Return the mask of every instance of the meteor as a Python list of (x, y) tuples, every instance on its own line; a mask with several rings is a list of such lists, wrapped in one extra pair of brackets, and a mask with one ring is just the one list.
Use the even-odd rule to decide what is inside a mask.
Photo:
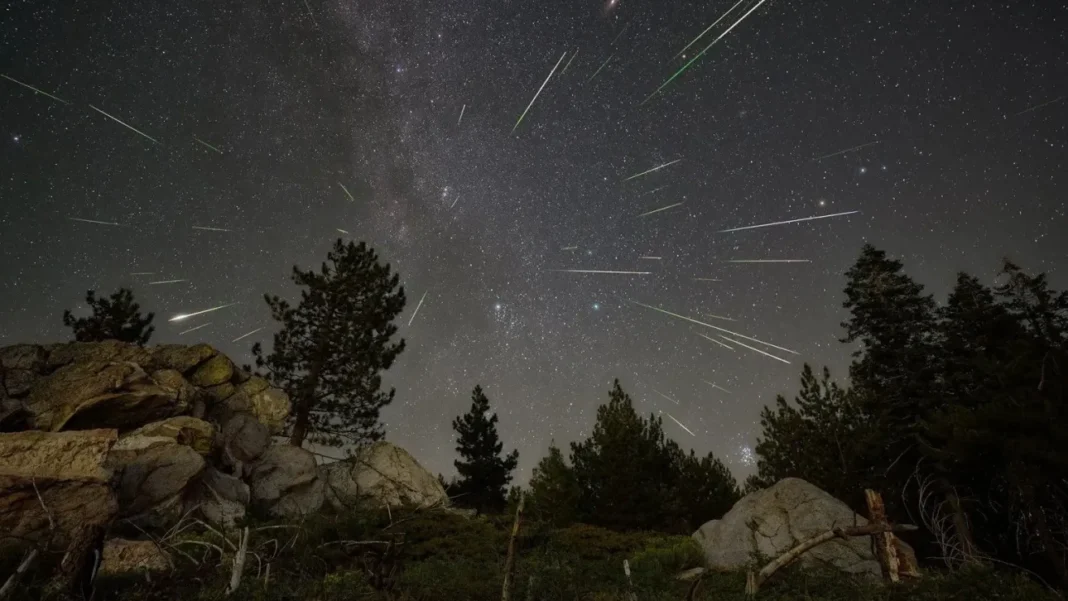
[(570, 251), (577, 250), (579, 246), (569, 246), (567, 247), (563, 247), (562, 246), (561, 251)]
[(726, 263), (809, 263), (812, 261), (805, 259), (754, 259), (752, 260), (733, 260), (723, 261)]
[(696, 437), (696, 435), (688, 428), (670, 414), (671, 413), (663, 412), (679, 426), (692, 436)]
[(1011, 116), (1014, 117), (1030, 112), (1040, 109), (1044, 107), (1061, 101), (1068, 98), (1068, 94), (1047, 102), (1036, 105), (1028, 108)]
[(460, 198), (460, 194), (459, 196), (458, 194), (456, 198), (450, 206), (450, 209), (454, 208), (458, 202)]
[(740, 0), (735, 4), (730, 9), (703, 31), (693, 40), (675, 55), (672, 59), (673, 60), (684, 53), (689, 48), (699, 40), (736, 8), (746, 0)]
[(587, 84), (595, 78), (614, 56), (613, 52), (601, 65), (587, 81)]
[(643, 217), (673, 208), (684, 204), (683, 202), (679, 202), (674, 204), (663, 207), (638, 215), (638, 217)]
[(723, 320), (732, 322), (736, 322), (737, 320), (731, 318), (719, 316), (711, 314), (702, 314), (706, 317)]
[(313, 14), (309, 4), (307, 0), (304, 0), (304, 4), (307, 10), (309, 16), (312, 21), (313, 25), (313, 26), (318, 27), (318, 25)]
[(203, 310), (188, 314), (180, 314), (174, 316), (167, 321), (171, 322), (181, 321), (189, 318), (215, 311), (238, 304), (240, 303), (235, 302)]
[(697, 335), (718, 345), (733, 351), (734, 348), (704, 334), (697, 333)]
[(155, 273), (153, 272), (132, 272), (128, 275), (135, 276), (153, 275)]
[(122, 125), (127, 128), (159, 145), (159, 141), (131, 126), (111, 115), (92, 105), (88, 105), (94, 110)]
[(623, 34), (627, 29), (631, 23), (631, 21), (628, 21), (621, 30), (615, 37), (610, 44), (610, 46), (615, 44), (615, 43)]
[(413, 313), (407, 325), (410, 326), (414, 320), (428, 292), (427, 290), (422, 296)]
[(342, 183), (338, 182), (338, 184), (352, 202), (355, 202), (355, 198), (352, 195)]
[(577, 48), (575, 52), (565, 65), (564, 69), (561, 71), (561, 75), (565, 74), (579, 52), (581, 50)]
[(55, 96), (26, 83), (22, 82), (4, 74), (0, 74), (1, 77), (35, 92), (62, 103), (65, 104), (69, 104), (69, 102)]
[(663, 313), (667, 315), (716, 330), (721, 332), (725, 332), (732, 335), (796, 355), (800, 355), (798, 352), (766, 342), (709, 324), (681, 315), (656, 307), (633, 301), (628, 300), (627, 302)]
[(346, 235), (350, 235), (350, 233), (344, 229), (336, 228), (338, 232), (339, 232)]
[(264, 329), (265, 328), (261, 327), (240, 336), (236, 338), (231, 341), (232, 343), (235, 342), (239, 341), (260, 331)]
[(510, 133), (514, 133), (548, 82), (566, 55), (566, 51), (561, 56), (557, 63), (550, 72), (546, 79), (543, 83), (517, 121)]
[(660, 392), (655, 389), (653, 389), (654, 392), (660, 396), (679, 405), (680, 403), (679, 401), (665, 394)]
[(732, 392), (712, 382), (705, 380), (702, 379), (702, 381), (717, 389), (729, 394), (733, 394)]
[(722, 33), (699, 53), (696, 55), (644, 100), (641, 104), (644, 104), (668, 85), (691, 66), (694, 62), (702, 56), (714, 45), (724, 37), (754, 11), (760, 7), (766, 0), (760, 0), (754, 6), (733, 24)]
[(229, 232), (233, 231), (229, 229), (215, 227), (205, 226), (191, 226), (192, 229), (206, 231)]
[(207, 322), (207, 323), (199, 325), (181, 332), (180, 331), (178, 335), (182, 335), (211, 325), (212, 322)]
[(878, 144), (882, 141), (874, 141), (868, 143), (838, 151), (819, 157), (812, 159), (813, 162), (819, 161), (828, 158), (852, 152), (872, 145)]
[(717, 233), (727, 233), (769, 227), (802, 222), (824, 219), (837, 217), (855, 214), (861, 211), (849, 211), (845, 212), (788, 220), (762, 224), (721, 230)]
[(174, 279), (172, 280), (168, 280), (148, 282), (148, 285), (158, 285), (175, 283), (186, 282), (189, 280), (187, 279)]
[(669, 186), (663, 185), (648, 191), (647, 191), (641, 195), (643, 196), (651, 194), (652, 194), (661, 190)]
[(602, 270), (567, 269), (554, 269), (548, 271), (558, 272), (592, 274), (618, 274), (641, 275), (647, 275), (653, 273), (646, 271), (624, 271)]
[(662, 257), (658, 256), (642, 256), (638, 259), (645, 260), (662, 260)]
[(124, 227), (124, 225), (119, 223), (102, 221), (72, 217), (68, 217), (69, 220), (93, 224), (113, 226)]
[(220, 154), (225, 154), (221, 150), (214, 146), (202, 140), (195, 136), (193, 136), (194, 140), (200, 144)]
[(719, 282), (722, 280), (711, 278), (703, 278), (697, 277), (699, 278), (692, 278), (696, 281)]
[(721, 333), (720, 337), (728, 341), (739, 345), (748, 349), (756, 352), (776, 360), (788, 364), (792, 364), (788, 360), (778, 357), (756, 348), (750, 346), (743, 343), (724, 336)]
[(457, 124), (458, 125), (460, 125), (466, 108), (466, 104), (464, 104), (461, 111)]
[(630, 176), (623, 180), (623, 182), (629, 181), (634, 179), (662, 169), (679, 162), (682, 160), (681, 158), (655, 167), (646, 171)]

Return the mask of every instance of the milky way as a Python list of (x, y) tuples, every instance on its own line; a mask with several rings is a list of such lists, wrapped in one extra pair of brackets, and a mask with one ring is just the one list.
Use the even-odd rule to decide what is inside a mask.
[[(1063, 10), (1046, 1), (974, 6), (921, 1), (817, 4), (779, 0), (745, 3), (679, 56), (672, 57), (735, 4), (735, 0), (664, 2), (660, 0), (523, 2), (494, 0), (121, 3), (105, 0), (88, 3), (19, 3), (4, 10), (0, 38), (0, 258), (0, 343), (66, 340), (62, 309), (84, 313), (83, 293), (131, 287), (144, 308), (157, 313), (155, 342), (208, 342), (246, 363), (251, 345), (274, 332), (262, 294), (296, 298), (290, 268), (318, 266), (337, 237), (368, 241), (401, 275), (409, 303), (397, 322), (408, 346), (388, 375), (398, 398), (383, 414), (388, 435), (436, 472), (452, 473), (452, 417), (469, 408), (471, 388), (480, 383), (491, 400), (505, 445), (519, 448), (521, 481), (553, 439), (561, 446), (588, 433), (614, 378), (619, 377), (643, 413), (671, 412), (664, 430), (682, 445), (721, 456), (740, 477), (750, 472), (760, 407), (793, 390), (805, 361), (844, 377), (851, 349), (840, 343), (844, 273), (866, 241), (888, 250), (940, 299), (958, 269), (989, 281), (1003, 255), (1066, 286), (1068, 146), (1068, 43)], [(729, 315), (728, 336), (647, 308), (682, 316)], [(752, 340), (772, 340), (800, 356), (771, 351)], [(543, 88), (513, 135), (509, 131), (544, 81)], [(625, 178), (684, 157), (680, 162), (624, 183)], [(782, 222), (788, 225), (722, 233), (725, 229)], [(802, 221), (813, 216), (855, 211), (847, 217)]]

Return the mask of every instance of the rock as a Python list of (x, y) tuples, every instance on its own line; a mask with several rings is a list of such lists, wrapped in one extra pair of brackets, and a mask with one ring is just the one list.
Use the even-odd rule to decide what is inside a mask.
[(208, 522), (217, 524), (227, 529), (233, 528), (246, 515), (246, 507), (250, 501), (250, 487), (238, 478), (224, 473), (209, 465), (201, 474), (193, 490), (190, 502), (198, 507), (201, 514)]
[(201, 364), (217, 355), (218, 351), (206, 344), (200, 344), (192, 346), (170, 344), (172, 345), (160, 345), (151, 349), (152, 357), (161, 365), (177, 371), (181, 374), (186, 374)]
[(48, 352), (42, 347), (37, 345), (19, 344), (0, 348), (0, 369), (5, 370), (27, 370), (42, 374), (47, 364)]
[(251, 491), (251, 503), (257, 510), (278, 517), (299, 517), (317, 511), (323, 503), (323, 485), (319, 480), (315, 458), (311, 453), (304, 449), (286, 444), (270, 447), (251, 467), (247, 478)]
[(51, 370), (74, 363), (113, 363), (128, 362), (143, 365), (150, 365), (152, 361), (152, 355), (144, 348), (134, 344), (126, 343), (115, 340), (96, 342), (73, 342), (52, 345), (46, 348), (47, 356), (46, 369)]
[(179, 497), (186, 486), (205, 466), (205, 458), (190, 447), (178, 444), (166, 437), (157, 437), (165, 440), (138, 450), (124, 450), (109, 454), (107, 465), (119, 474), (118, 497), (123, 516), (133, 516), (147, 512), (160, 505), (159, 511), (169, 516), (176, 502), (175, 497)]
[(237, 387), (232, 382), (223, 382), (223, 383), (207, 388), (204, 391), (214, 404), (220, 403), (233, 395), (237, 391)]
[(704, 575), (707, 570), (703, 567), (695, 567), (676, 574), (675, 579), (679, 581), (692, 581)]
[(8, 397), (20, 397), (25, 396), (40, 377), (36, 371), (27, 369), (12, 369), (4, 368), (0, 373), (0, 383), (2, 383), (4, 392)]
[(338, 510), (348, 508), (362, 499), (370, 498), (379, 508), (383, 505), (396, 506), (407, 504), (423, 507), (448, 504), (448, 499), (444, 489), (437, 478), (425, 469), (405, 450), (388, 442), (380, 441), (362, 450), (356, 457), (324, 465), (320, 469), (326, 484), (326, 497), (331, 506)]
[(199, 387), (208, 387), (215, 386), (229, 382), (233, 374), (234, 367), (229, 358), (221, 354), (217, 354), (200, 365), (192, 374), (189, 379), (192, 384)]
[[(709, 568), (725, 570), (741, 569), (751, 565), (755, 554), (771, 558), (777, 557), (803, 540), (836, 527), (863, 526), (868, 520), (856, 514), (845, 504), (812, 484), (798, 478), (786, 478), (768, 488), (745, 495), (722, 519), (708, 522), (692, 535), (702, 548)], [(882, 571), (872, 553), (869, 537), (856, 537), (846, 540), (837, 539), (818, 546), (801, 556), (799, 563), (806, 567), (831, 567), (846, 573), (880, 576)]]
[(50, 519), (54, 524), (59, 540), (63, 540), (81, 526), (108, 524), (117, 513), (117, 501), (108, 484), (113, 472), (106, 467), (106, 456), (118, 437), (114, 429), (55, 433), (35, 431), (0, 434), (0, 532), (15, 538), (39, 540), (48, 536)]
[(222, 450), (222, 461), (228, 466), (238, 468), (259, 458), (270, 444), (270, 433), (265, 425), (249, 413), (240, 412), (232, 415), (228, 421), (223, 425), (219, 439)]
[(274, 434), (280, 433), (289, 414), (291, 407), (289, 397), (281, 390), (271, 386), (264, 378), (254, 376), (237, 387), (237, 391), (223, 402), (218, 410), (214, 413), (221, 422), (227, 421), (232, 414), (240, 412), (250, 413), (267, 426), (268, 430)]
[(137, 541), (121, 539), (111, 539), (104, 542), (98, 574), (102, 576), (113, 576), (145, 571), (166, 571), (172, 568), (170, 558), (154, 541)]
[(121, 437), (112, 450), (113, 453), (139, 450), (153, 446), (161, 442), (188, 446), (200, 454), (206, 456), (211, 452), (215, 435), (215, 429), (210, 423), (190, 416), (178, 416), (151, 423)]

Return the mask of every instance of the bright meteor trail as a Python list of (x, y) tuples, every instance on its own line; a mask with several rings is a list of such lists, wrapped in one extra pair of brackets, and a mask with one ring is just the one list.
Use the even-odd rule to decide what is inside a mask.
[(562, 55), (530, 102), (517, 121), (510, 133), (514, 133), (548, 82), (566, 55), (566, 50)]
[(667, 167), (676, 163), (680, 162), (682, 160), (681, 158), (655, 167), (646, 171), (630, 176), (623, 180), (623, 182), (629, 181), (637, 178), (654, 172)]
[(701, 333), (697, 333), (697, 335), (720, 346), (728, 349), (734, 351), (733, 347), (731, 347), (715, 339)]
[(123, 224), (112, 222), (108, 222), (88, 219), (69, 217), (68, 219), (75, 221), (93, 224), (113, 226), (119, 227), (123, 227)]
[(674, 204), (663, 207), (638, 215), (638, 217), (642, 217), (654, 214), (663, 211), (664, 211), (681, 205), (685, 203), (680, 202)]
[(707, 384), (708, 384), (714, 388), (715, 388), (728, 394), (733, 394), (732, 392), (712, 382), (705, 380), (701, 380)]
[(750, 260), (729, 260), (723, 262), (730, 263), (740, 263), (738, 264), (747, 263), (810, 263), (812, 260), (802, 259), (754, 259)]
[(408, 323), (410, 327), (415, 318), (428, 292), (427, 290), (422, 296), (413, 313)]
[(656, 307), (633, 301), (628, 300), (627, 302), (663, 313), (667, 315), (706, 327), (761, 344), (799, 356), (798, 352), (766, 342), (725, 329), (681, 315)]
[(345, 193), (350, 200), (350, 201), (355, 202), (355, 198), (352, 195), (342, 183), (338, 182), (338, 184)]
[(159, 141), (131, 126), (111, 115), (92, 105), (88, 105), (94, 110), (122, 125), (127, 128), (159, 145)]
[(236, 342), (241, 340), (258, 332), (264, 329), (265, 328), (261, 327), (240, 336), (232, 340), (232, 342)]
[(831, 153), (823, 156), (812, 159), (813, 162), (819, 161), (828, 158), (852, 152), (872, 145), (878, 144), (882, 141), (875, 141), (867, 143)]
[(668, 417), (684, 430), (692, 436), (696, 437), (693, 431), (692, 431), (671, 415), (670, 413), (664, 412)]
[(565, 65), (564, 69), (561, 71), (561, 75), (565, 74), (574, 60), (578, 54), (580, 49), (576, 49), (575, 53), (572, 56)]
[(207, 322), (207, 323), (199, 325), (181, 332), (177, 335), (183, 335), (196, 330), (212, 325), (212, 322)]
[(601, 65), (587, 81), (586, 83), (588, 83), (594, 79), (604, 68), (610, 61), (614, 56), (613, 52)]
[(200, 144), (220, 154), (224, 154), (223, 151), (212, 145), (202, 140), (195, 136), (193, 136), (194, 140)]
[(728, 341), (739, 345), (743, 347), (776, 360), (787, 364), (791, 364), (790, 361), (781, 358), (756, 348), (752, 347), (741, 342), (727, 337), (722, 335), (719, 336), (723, 338)]
[(554, 269), (548, 271), (558, 272), (592, 274), (618, 274), (641, 275), (651, 274), (653, 272), (643, 271), (625, 271), (603, 270), (566, 269)]
[(181, 314), (174, 316), (167, 321), (171, 322), (181, 321), (196, 316), (219, 310), (240, 303), (234, 302), (236, 303), (231, 303), (188, 314)]
[(802, 218), (742, 227), (721, 230), (717, 233), (725, 233), (769, 227), (795, 223), (824, 219), (849, 215), (859, 213), (859, 211), (850, 211), (832, 214)]
[(70, 104), (68, 102), (33, 86), (25, 83), (3, 74), (0, 74), (1, 77), (28, 89), (64, 104)]
[(673, 60), (684, 53), (689, 48), (699, 40), (736, 8), (746, 0), (740, 0), (734, 5), (718, 19), (714, 22), (681, 50), (673, 57)]
[(682, 404), (677, 400), (655, 389), (653, 389), (654, 392), (660, 396), (670, 401), (671, 401), (677, 405), (678, 405)]

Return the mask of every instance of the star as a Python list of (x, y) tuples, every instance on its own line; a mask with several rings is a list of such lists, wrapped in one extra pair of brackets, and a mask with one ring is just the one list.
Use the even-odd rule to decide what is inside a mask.
[(600, 304), (598, 303), (594, 303), (592, 306), (595, 311), (600, 309)]
[(14, 135), (13, 137), (13, 141), (16, 143), (20, 142), (21, 138), (19, 135)]

